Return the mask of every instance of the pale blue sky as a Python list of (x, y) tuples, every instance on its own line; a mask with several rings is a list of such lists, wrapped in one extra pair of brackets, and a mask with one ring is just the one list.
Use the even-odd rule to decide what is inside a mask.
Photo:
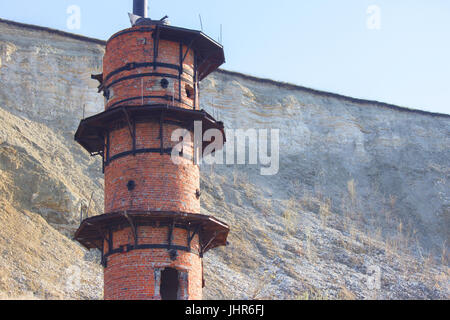
[[(364, 99), (376, 100), (407, 107), (450, 114), (450, 0), (444, 0), (280, 0), (274, 1), (258, 0), (193, 0), (189, 1), (173, 0), (150, 0), (150, 16), (156, 20), (168, 14), (172, 25), (200, 30), (199, 13), (202, 17), (204, 31), (217, 40), (220, 32), (220, 24), (223, 24), (223, 44), (225, 48), (227, 62), (222, 68), (230, 70)], [(105, 40), (117, 31), (130, 26), (127, 13), (132, 10), (132, 0), (0, 0), (0, 18), (49, 27)], [(81, 29), (71, 31), (67, 26), (67, 8), (71, 5), (78, 5), (81, 10)], [(377, 5), (381, 10), (381, 30), (372, 30), (367, 27), (367, 8), (371, 5)]]

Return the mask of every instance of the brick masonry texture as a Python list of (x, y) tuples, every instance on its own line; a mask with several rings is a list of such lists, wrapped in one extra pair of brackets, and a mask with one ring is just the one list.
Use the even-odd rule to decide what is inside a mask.
[[(194, 98), (193, 89), (198, 87), (194, 82), (194, 52), (189, 50), (183, 63), (183, 72), (180, 77), (179, 71), (174, 68), (148, 66), (119, 72), (114, 72), (130, 63), (151, 63), (155, 61), (180, 67), (180, 56), (184, 56), (188, 47), (175, 42), (160, 40), (156, 60), (154, 54), (153, 30), (141, 31), (150, 28), (137, 26), (120, 32), (112, 37), (107, 43), (103, 64), (104, 85), (109, 91), (109, 97), (105, 97), (105, 109), (129, 105), (154, 104), (169, 104), (181, 108), (194, 109), (194, 101), (198, 101), (198, 95)], [(199, 167), (186, 158), (180, 158), (178, 164), (173, 163), (170, 155), (157, 152), (149, 152), (128, 155), (112, 160), (105, 168), (105, 214), (129, 210), (140, 211), (161, 211), (195, 213), (200, 213), (200, 201), (196, 194), (200, 187)], [(165, 268), (175, 268), (179, 275), (178, 298), (195, 300), (202, 299), (203, 270), (202, 261), (199, 255), (199, 239), (196, 235), (188, 246), (188, 235), (186, 229), (174, 227), (172, 235), (172, 245), (191, 248), (191, 252), (177, 250), (176, 260), (172, 260), (168, 249), (139, 249), (127, 251), (128, 246), (134, 246), (134, 236), (130, 227), (116, 227), (112, 233), (112, 248), (108, 248), (108, 241), (104, 242), (103, 253), (107, 255), (107, 262), (104, 273), (104, 296), (106, 300), (128, 299), (161, 299), (160, 291), (161, 273)], [(151, 120), (135, 119), (136, 149), (161, 149), (161, 125), (159, 121)], [(133, 140), (128, 126), (122, 123), (109, 131), (109, 146), (104, 150), (110, 157), (133, 150)], [(137, 226), (138, 244), (166, 245), (169, 243), (169, 227)], [(181, 128), (175, 124), (162, 123), (163, 148), (171, 148), (179, 142), (171, 142), (172, 131)], [(193, 143), (184, 146), (183, 153), (192, 157), (193, 153)], [(171, 98), (143, 98), (143, 96), (168, 96)], [(160, 81), (164, 78), (168, 80), (168, 85), (165, 89)], [(122, 252), (108, 255), (109, 251), (121, 248)], [(127, 185), (132, 180), (135, 184), (134, 189), (130, 190)], [(155, 72), (159, 75), (138, 76)]]
[[(158, 274), (167, 267), (177, 269), (181, 275), (187, 275), (184, 281), (180, 281), (179, 293), (181, 298), (192, 300), (202, 300), (202, 289), (203, 271), (201, 259), (197, 254), (199, 250), (198, 238), (196, 235), (191, 243), (192, 253), (182, 251), (178, 251), (176, 260), (172, 261), (166, 249), (153, 249), (135, 250), (111, 255), (108, 259), (108, 265), (104, 273), (104, 299), (109, 300), (157, 300), (162, 298), (159, 293), (160, 281)], [(138, 232), (139, 244), (167, 244), (168, 234), (168, 227), (162, 227), (140, 226)], [(125, 228), (113, 233), (113, 249), (133, 244), (134, 240), (131, 228)], [(173, 245), (187, 246), (187, 230), (174, 228), (173, 233)], [(104, 247), (104, 253), (108, 251), (108, 244), (105, 240)]]
[[(161, 211), (177, 211), (191, 213), (200, 213), (200, 201), (196, 196), (196, 191), (200, 189), (200, 178), (199, 167), (186, 158), (180, 158), (180, 164), (174, 164), (169, 154), (161, 155), (157, 153), (145, 153), (141, 154), (131, 155), (112, 161), (105, 169), (105, 212), (108, 213), (123, 210)], [(136, 124), (136, 149), (160, 148), (159, 129), (159, 123), (153, 122)], [(132, 150), (132, 140), (128, 128), (124, 127), (110, 132), (110, 157), (120, 153)], [(178, 142), (171, 142), (170, 137), (173, 130), (178, 129), (177, 126), (164, 124), (163, 128), (164, 136), (164, 149), (174, 146)], [(135, 190), (128, 191), (127, 185), (129, 181), (135, 181)], [(193, 155), (193, 143), (190, 148), (184, 148), (185, 154)]]
[[(194, 52), (190, 49), (183, 62), (183, 72), (181, 76), (181, 82), (178, 81), (179, 71), (174, 69), (159, 66), (155, 68), (151, 66), (123, 71), (112, 76), (105, 82), (105, 87), (110, 87), (111, 93), (110, 99), (106, 101), (105, 109), (113, 106), (159, 103), (165, 104), (169, 101), (165, 99), (151, 98), (143, 99), (138, 97), (149, 96), (170, 96), (174, 98), (173, 105), (183, 108), (194, 109), (194, 100), (198, 102), (198, 89), (196, 99), (194, 99), (192, 90), (191, 97), (187, 97), (187, 88), (199, 87), (194, 82)], [(154, 50), (153, 31), (139, 31), (114, 35), (107, 43), (103, 62), (104, 68), (103, 76), (107, 77), (114, 71), (125, 66), (129, 63), (141, 63), (157, 61), (158, 62), (180, 66), (180, 56), (184, 57), (188, 48), (185, 44), (180, 47), (180, 43), (163, 40), (159, 41), (157, 58), (154, 57)], [(122, 78), (146, 73), (169, 74), (176, 78), (157, 76), (149, 76), (134, 78), (117, 82), (111, 86), (112, 83)], [(161, 86), (161, 81), (164, 77), (170, 83), (166, 89)], [(135, 31), (149, 27), (136, 26), (124, 31)], [(123, 99), (136, 98), (136, 99), (120, 103)], [(180, 96), (181, 91), (181, 102), (176, 101)]]

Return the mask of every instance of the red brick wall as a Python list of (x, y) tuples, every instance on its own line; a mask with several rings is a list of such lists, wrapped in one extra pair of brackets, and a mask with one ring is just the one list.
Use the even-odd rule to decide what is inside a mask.
[[(200, 201), (196, 195), (196, 191), (200, 189), (200, 178), (199, 167), (190, 160), (185, 158), (180, 158), (180, 164), (174, 164), (170, 155), (157, 153), (145, 153), (141, 154), (131, 155), (113, 160), (105, 169), (105, 213), (109, 213), (124, 210), (163, 211), (178, 211), (190, 213), (200, 213)], [(159, 129), (159, 123), (155, 122), (136, 123), (136, 149), (160, 148)], [(132, 140), (128, 126), (110, 132), (110, 157), (123, 152), (132, 150)], [(164, 148), (170, 148), (179, 142), (170, 142), (172, 131), (180, 127), (165, 123), (163, 127), (164, 137)], [(128, 191), (127, 184), (132, 179), (136, 185), (133, 191)], [(186, 154), (192, 156), (193, 152), (193, 143), (190, 148), (183, 148)]]
[[(103, 74), (105, 78), (113, 71), (126, 65), (133, 62), (140, 63), (154, 61), (154, 41), (152, 37), (153, 31), (147, 31), (143, 32), (131, 32), (114, 35), (107, 43), (106, 50), (103, 62)], [(106, 109), (120, 101), (132, 97), (151, 96), (162, 96), (169, 95), (179, 99), (179, 80), (167, 77), (170, 82), (169, 87), (165, 89), (160, 86), (161, 76), (149, 76), (125, 80), (111, 86), (113, 95), (106, 103)], [(186, 84), (195, 87), (193, 74), (194, 70), (194, 53), (190, 49), (183, 63), (183, 71), (181, 85), (181, 99), (184, 104), (176, 101), (172, 104), (182, 108), (193, 109), (194, 99), (186, 97)], [(157, 62), (172, 64), (178, 66), (180, 65), (180, 43), (160, 39), (158, 55), (156, 59)], [(164, 67), (157, 67), (155, 70), (152, 65), (148, 67), (124, 71), (114, 75), (104, 83), (106, 88), (114, 81), (124, 77), (142, 73), (156, 73), (169, 74), (178, 77), (179, 73), (178, 70)], [(118, 104), (117, 106), (124, 105), (137, 105), (155, 103), (161, 103), (166, 104), (168, 100), (160, 99), (138, 99)], [(147, 28), (149, 26), (137, 26), (123, 31), (135, 31)], [(184, 56), (188, 47), (185, 45), (182, 46), (182, 56)], [(198, 106), (198, 94), (197, 96), (197, 108)]]
[[(154, 249), (134, 250), (127, 252), (114, 254), (108, 257), (107, 266), (104, 272), (104, 299), (109, 300), (140, 300), (151, 299), (156, 300), (162, 298), (158, 294), (160, 282), (157, 276), (159, 272), (168, 267), (177, 269), (178, 271), (187, 273), (187, 278), (180, 279), (181, 293), (186, 289), (189, 300), (202, 300), (202, 271), (201, 258), (197, 255), (199, 249), (198, 238), (196, 235), (191, 243), (192, 253), (178, 250), (178, 256), (174, 262), (170, 259), (168, 249)], [(139, 244), (167, 244), (168, 234), (168, 227), (139, 226), (138, 230)], [(113, 249), (130, 244), (134, 244), (133, 234), (129, 227), (113, 233)], [(187, 246), (187, 230), (175, 228), (173, 232), (173, 245)], [(105, 240), (104, 253), (108, 253), (108, 246)]]
[[(105, 168), (105, 213), (130, 210), (143, 211), (169, 211), (193, 213), (200, 213), (200, 202), (195, 193), (200, 188), (199, 169), (191, 160), (180, 158), (180, 164), (173, 164), (170, 155), (157, 153), (140, 153), (135, 155), (130, 154), (110, 161)], [(148, 67), (123, 71), (105, 79), (112, 72), (131, 63), (145, 63), (154, 61), (154, 42), (152, 37), (153, 31), (135, 32), (150, 26), (137, 26), (120, 32), (112, 37), (107, 43), (103, 66), (104, 87), (110, 86), (110, 98), (105, 101), (105, 110), (113, 106), (149, 104), (170, 104), (182, 108), (193, 109), (194, 100), (198, 101), (198, 97), (188, 98), (185, 89), (187, 83), (194, 88), (194, 54), (191, 49), (184, 60), (181, 87), (181, 102), (164, 100), (159, 98), (133, 100), (117, 104), (118, 102), (132, 97), (173, 95), (179, 99), (180, 80), (164, 76), (147, 76), (124, 80), (111, 85), (115, 81), (125, 77), (145, 73), (158, 73), (179, 76), (178, 70), (165, 67)], [(166, 267), (176, 268), (180, 273), (181, 292), (185, 292), (189, 299), (202, 299), (202, 263), (199, 254), (199, 241), (197, 235), (191, 242), (192, 252), (178, 250), (176, 260), (172, 262), (168, 249), (138, 249), (106, 256), (107, 262), (104, 274), (104, 299), (160, 299), (159, 288), (160, 272)], [(136, 149), (159, 149), (161, 145), (160, 136), (160, 125), (158, 121), (148, 120), (136, 123)], [(133, 149), (133, 141), (131, 137), (129, 127), (118, 124), (116, 128), (109, 131), (109, 158)], [(138, 226), (138, 244), (168, 244), (168, 227)], [(160, 40), (157, 62), (180, 65), (180, 43)], [(113, 232), (113, 250), (128, 245), (134, 245), (134, 239), (131, 229), (127, 227)], [(170, 148), (179, 142), (170, 142), (172, 131), (180, 127), (172, 124), (163, 124), (163, 148)], [(181, 228), (174, 228), (172, 245), (187, 247), (187, 231)], [(184, 149), (184, 153), (193, 156), (193, 143)], [(161, 81), (164, 77), (170, 82), (167, 89), (162, 88)], [(132, 180), (136, 183), (133, 191), (128, 190), (127, 183)], [(106, 240), (104, 246), (104, 254), (110, 252)], [(183, 45), (181, 50), (184, 57), (188, 46)]]

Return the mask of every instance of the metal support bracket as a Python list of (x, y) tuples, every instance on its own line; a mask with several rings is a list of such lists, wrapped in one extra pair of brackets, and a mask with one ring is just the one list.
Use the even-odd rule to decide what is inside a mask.
[(129, 131), (131, 139), (132, 139), (133, 153), (133, 155), (136, 155), (136, 123), (130, 119), (128, 112), (127, 112), (125, 107), (122, 107), (122, 109), (124, 113), (126, 118)]
[(107, 239), (108, 243), (108, 255), (111, 251), (112, 253), (113, 247), (113, 233), (111, 229), (109, 229), (108, 232), (109, 235)]
[(217, 235), (217, 230), (214, 234), (213, 238), (212, 236), (211, 238), (207, 244), (203, 246), (199, 246), (201, 247), (200, 250), (200, 256), (203, 257), (203, 255), (205, 251), (205, 250), (212, 242), (216, 237)]
[(192, 233), (191, 233), (189, 228), (187, 235), (188, 233), (187, 239), (188, 247), (191, 248), (191, 243), (194, 237), (199, 233), (201, 226), (199, 225), (197, 225), (195, 229), (194, 229)]
[(174, 219), (170, 225), (169, 224), (168, 241), (168, 246), (169, 250), (171, 249), (173, 240), (173, 232), (175, 225), (175, 221)]
[(137, 247), (138, 245), (138, 240), (137, 227), (134, 223), (132, 219), (127, 213), (126, 210), (123, 214), (123, 215), (127, 220), (129, 223), (132, 230), (133, 235), (134, 239), (134, 246)]
[(183, 57), (182, 58), (180, 68), (180, 70), (183, 70), (183, 64), (187, 56), (187, 55), (191, 48), (194, 42), (197, 38), (196, 36), (195, 38), (193, 38), (188, 46), (186, 51)]

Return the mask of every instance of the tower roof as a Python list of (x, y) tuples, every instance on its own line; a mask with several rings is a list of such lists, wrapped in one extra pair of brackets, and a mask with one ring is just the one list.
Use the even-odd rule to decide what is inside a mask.
[(108, 41), (108, 42), (121, 35), (126, 33), (137, 32), (145, 32), (154, 31), (154, 37), (158, 37), (159, 39), (177, 42), (181, 42), (189, 48), (195, 51), (197, 55), (198, 71), (198, 77), (200, 81), (222, 65), (225, 61), (224, 49), (222, 45), (201, 31), (172, 26), (166, 24), (160, 20), (156, 20), (144, 19), (145, 23), (139, 23), (135, 26), (121, 31), (113, 35)]

